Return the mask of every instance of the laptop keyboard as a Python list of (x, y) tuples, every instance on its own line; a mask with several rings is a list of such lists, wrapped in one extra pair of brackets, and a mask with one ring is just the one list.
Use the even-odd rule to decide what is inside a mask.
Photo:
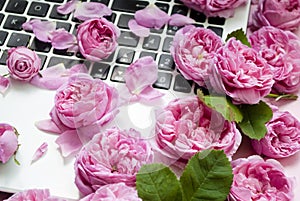
[[(180, 27), (167, 25), (160, 30), (152, 29), (149, 37), (143, 38), (139, 38), (129, 31), (128, 25), (128, 21), (134, 17), (134, 14), (137, 10), (145, 8), (149, 3), (148, 1), (122, 0), (90, 0), (93, 2), (99, 2), (105, 4), (113, 10), (113, 14), (105, 18), (116, 24), (121, 29), (121, 34), (118, 40), (119, 46), (115, 52), (108, 58), (98, 63), (86, 62), (80, 53), (76, 54), (52, 48), (51, 44), (42, 42), (36, 39), (32, 33), (22, 30), (22, 24), (31, 19), (38, 18), (57, 22), (57, 28), (63, 28), (74, 33), (79, 22), (70, 15), (60, 15), (56, 10), (58, 6), (65, 2), (65, 0), (47, 0), (43, 1), (15, 0), (0, 0), (0, 43), (1, 51), (0, 64), (5, 65), (7, 54), (7, 50), (12, 47), (21, 46), (26, 46), (36, 51), (42, 60), (43, 68), (46, 68), (62, 62), (68, 68), (75, 64), (82, 63), (86, 64), (92, 76), (110, 82), (115, 82), (124, 83), (123, 75), (127, 66), (138, 58), (145, 56), (150, 56), (154, 58), (158, 65), (159, 71), (157, 80), (153, 86), (160, 89), (176, 91), (182, 93), (193, 93), (195, 87), (193, 82), (185, 80), (175, 69), (175, 65), (169, 50), (174, 35)], [(197, 21), (196, 26), (209, 28), (222, 37), (222, 27), (225, 23), (225, 18), (208, 18), (203, 14), (187, 8), (178, 0), (156, 0), (155, 5), (169, 14), (177, 13), (189, 16)]]

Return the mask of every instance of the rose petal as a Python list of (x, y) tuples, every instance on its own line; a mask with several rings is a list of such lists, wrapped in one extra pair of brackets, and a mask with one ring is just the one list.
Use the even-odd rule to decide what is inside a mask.
[(10, 82), (8, 78), (1, 76), (0, 77), (0, 93), (4, 96), (6, 92), (10, 85)]
[(31, 163), (35, 162), (36, 161), (42, 157), (46, 152), (48, 149), (48, 145), (45, 141), (43, 144), (42, 142), (42, 146), (41, 144), (39, 148), (38, 146), (38, 148), (35, 152), (32, 158)]
[(55, 142), (58, 144), (61, 151), (63, 157), (67, 157), (79, 151), (83, 144), (82, 143), (77, 134), (77, 131), (75, 130), (68, 130), (63, 133), (57, 138)]
[(104, 4), (97, 2), (84, 2), (77, 4), (77, 6), (74, 13), (74, 17), (80, 20), (84, 20), (83, 21), (90, 19), (96, 18), (100, 18), (104, 16), (109, 16), (112, 14), (112, 10), (109, 8)]
[(14, 131), (8, 130), (6, 130), (0, 137), (0, 161), (3, 163), (5, 163), (10, 159), (17, 149), (18, 145), (18, 141), (17, 136)]
[(55, 90), (57, 89), (68, 80), (68, 77), (76, 73), (87, 73), (88, 71), (85, 65), (84, 64), (80, 64), (72, 66), (70, 69), (66, 69), (64, 65), (61, 63), (54, 66), (50, 67), (49, 67), (39, 72), (41, 74), (34, 76), (30, 82), (31, 84), (40, 88), (48, 89), (51, 90)]
[(141, 25), (150, 28), (154, 28), (159, 29), (163, 27), (169, 21), (170, 17), (168, 14), (159, 8), (154, 4), (151, 4), (146, 7), (146, 8), (136, 11), (135, 15), (135, 19), (139, 25)]
[(145, 27), (140, 25), (135, 21), (137, 20), (131, 19), (130, 21), (129, 19), (128, 26), (130, 30), (131, 31), (136, 35), (140, 37), (148, 37), (150, 34), (150, 28)]
[(75, 49), (72, 47), (76, 46), (77, 43), (76, 36), (75, 36), (64, 29), (62, 28), (63, 29), (58, 29), (52, 32), (51, 33), (51, 44), (53, 48), (61, 50), (64, 49), (70, 49), (68, 48)]
[(42, 120), (35, 123), (35, 126), (40, 130), (53, 133), (60, 134), (61, 132), (61, 131), (51, 119), (47, 119), (49, 120)]
[(161, 95), (164, 95), (159, 92), (154, 92), (154, 90), (156, 90), (151, 87), (155, 82), (157, 79), (157, 73), (158, 69), (157, 65), (152, 57), (148, 56), (146, 56), (138, 59), (127, 68), (124, 75), (126, 86), (132, 94), (141, 98), (145, 98), (148, 100), (154, 99), (163, 96)]
[(22, 23), (22, 27), (24, 30), (33, 31), (33, 32), (38, 40), (45, 42), (50, 42), (50, 33), (56, 29), (56, 24), (55, 22), (47, 21), (42, 21), (38, 19), (34, 19), (30, 21), (23, 24)]
[(169, 22), (169, 25), (174, 26), (182, 26), (195, 23), (195, 20), (189, 17), (179, 14), (175, 14), (171, 15)]
[(76, 7), (76, 5), (80, 2), (77, 0), (72, 0), (62, 5), (57, 7), (57, 12), (63, 15), (69, 14), (70, 13), (74, 11)]

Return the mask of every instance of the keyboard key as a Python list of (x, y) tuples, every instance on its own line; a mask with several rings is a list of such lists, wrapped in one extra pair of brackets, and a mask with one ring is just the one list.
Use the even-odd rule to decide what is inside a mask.
[(1, 24), (4, 18), (4, 14), (0, 13), (0, 24)]
[(1, 11), (4, 5), (6, 0), (0, 0), (0, 9)]
[(65, 1), (63, 0), (45, 0), (49, 2), (62, 3)]
[(101, 79), (103, 80), (107, 79), (108, 73), (109, 73), (110, 65), (105, 63), (94, 63), (92, 67), (91, 74), (92, 77), (95, 78)]
[(113, 4), (112, 5), (112, 9), (114, 10), (126, 12), (134, 13), (138, 10), (145, 8), (149, 3), (145, 1), (129, 0), (128, 1), (122, 0), (114, 0)]
[(193, 10), (191, 10), (190, 17), (196, 21), (197, 22), (204, 23), (206, 21), (206, 17), (203, 13)]
[(156, 6), (165, 12), (168, 13), (169, 9), (169, 5), (164, 3), (155, 3)]
[(50, 14), (50, 18), (64, 20), (68, 20), (70, 14), (64, 15), (61, 14), (57, 12), (57, 7), (60, 5), (54, 5)]
[(156, 53), (143, 51), (141, 52), (139, 57), (142, 58), (140, 57), (151, 56), (155, 61), (157, 54)]
[(23, 0), (9, 0), (7, 5), (5, 11), (14, 13), (18, 13), (20, 14), (24, 13), (25, 10), (28, 3), (27, 1)]
[(90, 62), (83, 60), (70, 59), (61, 57), (57, 57), (53, 56), (52, 58), (51, 56), (49, 63), (48, 62), (48, 67), (50, 67), (56, 65), (60, 63), (63, 63), (64, 64), (66, 68), (70, 68), (75, 65), (78, 64), (85, 64), (88, 69), (90, 65)]
[(17, 16), (11, 15), (9, 15), (6, 20), (4, 26), (5, 29), (18, 30), (18, 31), (22, 30), (22, 24), (26, 22), (26, 17)]
[(175, 68), (175, 64), (171, 55), (167, 54), (162, 54), (160, 57), (158, 65), (158, 68), (164, 70), (173, 71)]
[(208, 26), (207, 28), (215, 32), (218, 36), (222, 37), (223, 31), (223, 29), (218, 27)]
[(160, 36), (156, 35), (151, 35), (149, 36), (145, 38), (144, 37), (143, 47), (144, 49), (153, 50), (158, 50), (160, 43), (161, 39)]
[(122, 31), (120, 37), (118, 39), (118, 44), (120, 45), (132, 47), (136, 47), (137, 46), (139, 41), (139, 37), (130, 32), (128, 32)]
[(102, 3), (106, 5), (108, 5), (109, 1), (110, 0), (91, 0), (91, 2), (95, 2)]
[(190, 81), (187, 81), (182, 75), (178, 74), (177, 76), (176, 74), (173, 90), (176, 91), (186, 93), (190, 93), (192, 88), (192, 83), (194, 82)]
[(53, 53), (55, 54), (67, 56), (72, 56), (75, 54), (72, 52), (68, 52), (67, 49), (60, 50), (56, 49), (53, 49)]
[(3, 31), (0, 30), (0, 45), (3, 45), (7, 37), (8, 33), (9, 32)]
[(208, 19), (208, 23), (213, 24), (220, 25), (224, 25), (225, 23), (225, 18), (217, 17), (209, 17)]
[(163, 45), (163, 46), (162, 50), (165, 52), (170, 52), (170, 48), (172, 44), (173, 38), (169, 37), (168, 37), (166, 38), (165, 39)]
[(124, 77), (123, 77), (126, 70), (126, 67), (120, 66), (115, 66), (112, 73), (111, 80), (111, 81), (125, 83)]
[(44, 67), (47, 57), (46, 55), (38, 54), (39, 58), (40, 56), (42, 66), (40, 67), (43, 68)]
[(174, 5), (172, 10), (172, 14), (181, 14), (187, 16), (188, 10), (189, 9), (185, 6), (179, 5)]
[(48, 52), (50, 51), (52, 46), (51, 43), (41, 42), (43, 41), (41, 41), (36, 38), (34, 38), (32, 43), (31, 44), (30, 48), (36, 51), (43, 52)]
[(135, 53), (134, 50), (130, 49), (121, 48), (118, 53), (116, 61), (117, 63), (128, 64), (128, 65), (132, 63)]
[(29, 44), (29, 39), (30, 41), (31, 36), (27, 34), (13, 33), (12, 33), (7, 44), (8, 47), (26, 46)]
[(45, 17), (47, 14), (48, 10), (50, 6), (49, 4), (37, 2), (32, 2), (30, 6), (28, 11), (28, 15), (38, 16), (41, 17)]
[(104, 19), (105, 17), (108, 21), (112, 22), (115, 22), (116, 17), (116, 13), (113, 13), (109, 16), (104, 16)]
[(170, 2), (172, 1), (170, 0), (160, 0), (158, 1)]
[(64, 22), (58, 22), (57, 20), (56, 25), (56, 29), (63, 28), (68, 31), (70, 31), (72, 25), (70, 23)]
[(163, 89), (169, 89), (171, 84), (172, 76), (172, 74), (168, 73), (158, 72), (158, 76), (157, 80), (153, 85), (153, 87)]
[(6, 50), (4, 50), (1, 56), (0, 60), (0, 64), (5, 65), (6, 65), (6, 61), (8, 56), (8, 51)]
[(108, 58), (102, 59), (102, 61), (107, 62), (112, 62), (113, 61), (115, 52), (113, 52)]
[(167, 30), (167, 34), (171, 35), (175, 35), (175, 33), (182, 27), (176, 26), (168, 25)]
[(119, 28), (129, 29), (128, 24), (129, 20), (134, 19), (134, 15), (121, 14), (117, 25)]

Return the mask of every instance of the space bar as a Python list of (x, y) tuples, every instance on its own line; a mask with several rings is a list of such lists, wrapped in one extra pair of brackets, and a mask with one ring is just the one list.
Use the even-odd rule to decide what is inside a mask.
[(145, 8), (149, 3), (144, 1), (128, 0), (114, 0), (112, 7), (112, 10), (127, 12), (129, 12), (133, 13), (137, 11), (138, 10)]

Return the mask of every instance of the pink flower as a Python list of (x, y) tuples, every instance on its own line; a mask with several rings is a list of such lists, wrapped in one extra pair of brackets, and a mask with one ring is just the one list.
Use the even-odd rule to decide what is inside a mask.
[(140, 58), (133, 63), (127, 68), (125, 72), (124, 77), (126, 84), (126, 86), (131, 94), (134, 96), (136, 96), (137, 100), (142, 99), (140, 98), (144, 99), (149, 100), (158, 98), (164, 95), (158, 91), (153, 88), (152, 86), (155, 82), (157, 79), (157, 73), (158, 69), (157, 65), (152, 57), (148, 56)]
[(292, 114), (287, 111), (281, 112), (277, 107), (273, 106), (273, 116), (271, 120), (266, 123), (267, 131), (265, 137), (260, 140), (252, 140), (251, 142), (254, 149), (258, 154), (267, 156), (273, 158), (282, 158), (292, 156), (300, 150), (300, 123), (297, 118), (295, 118)]
[(25, 81), (30, 81), (34, 76), (38, 74), (40, 69), (41, 69), (41, 60), (37, 54), (33, 51), (27, 48), (27, 47), (19, 46), (21, 47), (12, 48), (8, 50), (8, 56), (6, 62), (11, 77), (18, 80)]
[(289, 201), (293, 200), (293, 186), (294, 180), (286, 176), (283, 171), (283, 168), (279, 162), (273, 159), (264, 160), (260, 156), (254, 155), (247, 158), (243, 158), (232, 161), (233, 171), (234, 177), (232, 186), (230, 192), (230, 200), (235, 201), (263, 200), (272, 200)]
[(260, 28), (264, 26), (271, 26), (276, 27), (283, 30), (294, 30), (298, 28), (300, 24), (300, 2), (297, 0), (281, 1), (283, 0), (259, 0), (256, 10), (253, 13), (253, 17), (252, 15), (253, 20), (251, 25), (250, 25), (252, 29), (256, 29)]
[(122, 183), (109, 184), (102, 186), (96, 190), (96, 192), (89, 195), (79, 200), (80, 201), (97, 201), (101, 200), (112, 201), (142, 201), (142, 199), (138, 197), (136, 189), (134, 187), (130, 187), (121, 182)]
[(241, 142), (241, 135), (234, 122), (230, 122), (226, 120), (218, 113), (205, 105), (195, 96), (191, 96), (183, 99), (176, 99), (172, 101), (164, 108), (156, 112), (156, 122), (155, 131), (156, 135), (155, 139), (157, 144), (156, 151), (160, 152), (164, 156), (168, 158), (167, 163), (172, 163), (177, 161), (186, 163), (194, 154), (201, 150), (212, 149), (223, 150), (229, 158), (236, 152)]
[(2, 163), (6, 163), (14, 154), (16, 151), (18, 147), (18, 141), (16, 132), (14, 128), (8, 124), (2, 123), (0, 123), (0, 160)]
[(300, 57), (299, 53), (300, 45), (300, 38), (296, 35), (289, 31), (285, 31), (275, 27), (270, 26), (266, 26), (261, 28), (250, 35), (250, 42), (253, 48), (257, 50), (261, 56), (265, 59), (272, 68), (274, 74), (274, 78), (275, 82), (273, 86), (273, 91), (276, 93), (293, 93), (297, 92), (300, 88)]
[(153, 153), (147, 141), (141, 138), (140, 133), (133, 129), (125, 130), (121, 130), (114, 127), (107, 130), (94, 136), (92, 140), (86, 144), (76, 157), (75, 166), (75, 171), (76, 175), (75, 182), (80, 192), (86, 195), (95, 192), (98, 188), (107, 184), (113, 184), (123, 182), (129, 186), (135, 186), (136, 174), (143, 164), (151, 163), (153, 160)]
[(208, 29), (192, 26), (194, 25), (190, 25), (183, 28), (176, 32), (172, 45), (170, 49), (171, 53), (173, 57), (177, 67), (184, 77), (188, 80), (192, 80), (201, 86), (205, 86), (204, 82), (207, 78), (207, 70), (211, 67), (210, 62), (210, 57), (211, 53), (217, 51), (223, 44), (222, 39), (212, 31)]
[(244, 45), (239, 41), (234, 38), (230, 38), (224, 46), (217, 51), (214, 56), (215, 62), (215, 68), (211, 68), (209, 79), (211, 87), (217, 92), (221, 94), (224, 93), (232, 98), (236, 104), (256, 104), (265, 96), (269, 94), (274, 83), (272, 69), (267, 63), (267, 61), (260, 56), (256, 50)]
[(216, 16), (228, 18), (228, 17), (232, 17), (234, 14), (234, 10), (238, 7), (244, 4), (248, 0), (181, 0), (185, 5), (205, 14), (207, 16)]
[(9, 198), (4, 201), (8, 201), (44, 201), (66, 201), (65, 199), (57, 198), (54, 197), (50, 195), (50, 193), (48, 189), (28, 189), (30, 190), (26, 190), (16, 193)]
[(93, 61), (99, 61), (111, 55), (115, 50), (118, 44), (117, 40), (120, 34), (120, 30), (115, 25), (104, 18), (94, 19), (88, 20), (79, 25), (77, 31), (77, 39), (80, 53), (87, 59)]
[(56, 92), (55, 99), (55, 104), (50, 114), (52, 120), (45, 120), (48, 122), (42, 122), (37, 125), (39, 129), (60, 134), (56, 141), (56, 143), (60, 146), (63, 156), (67, 156), (78, 151), (84, 143), (90, 140), (94, 134), (98, 133), (101, 128), (113, 119), (118, 112), (118, 94), (116, 89), (108, 85), (100, 79), (93, 79), (89, 74), (79, 73), (70, 76), (66, 83), (61, 86)]

